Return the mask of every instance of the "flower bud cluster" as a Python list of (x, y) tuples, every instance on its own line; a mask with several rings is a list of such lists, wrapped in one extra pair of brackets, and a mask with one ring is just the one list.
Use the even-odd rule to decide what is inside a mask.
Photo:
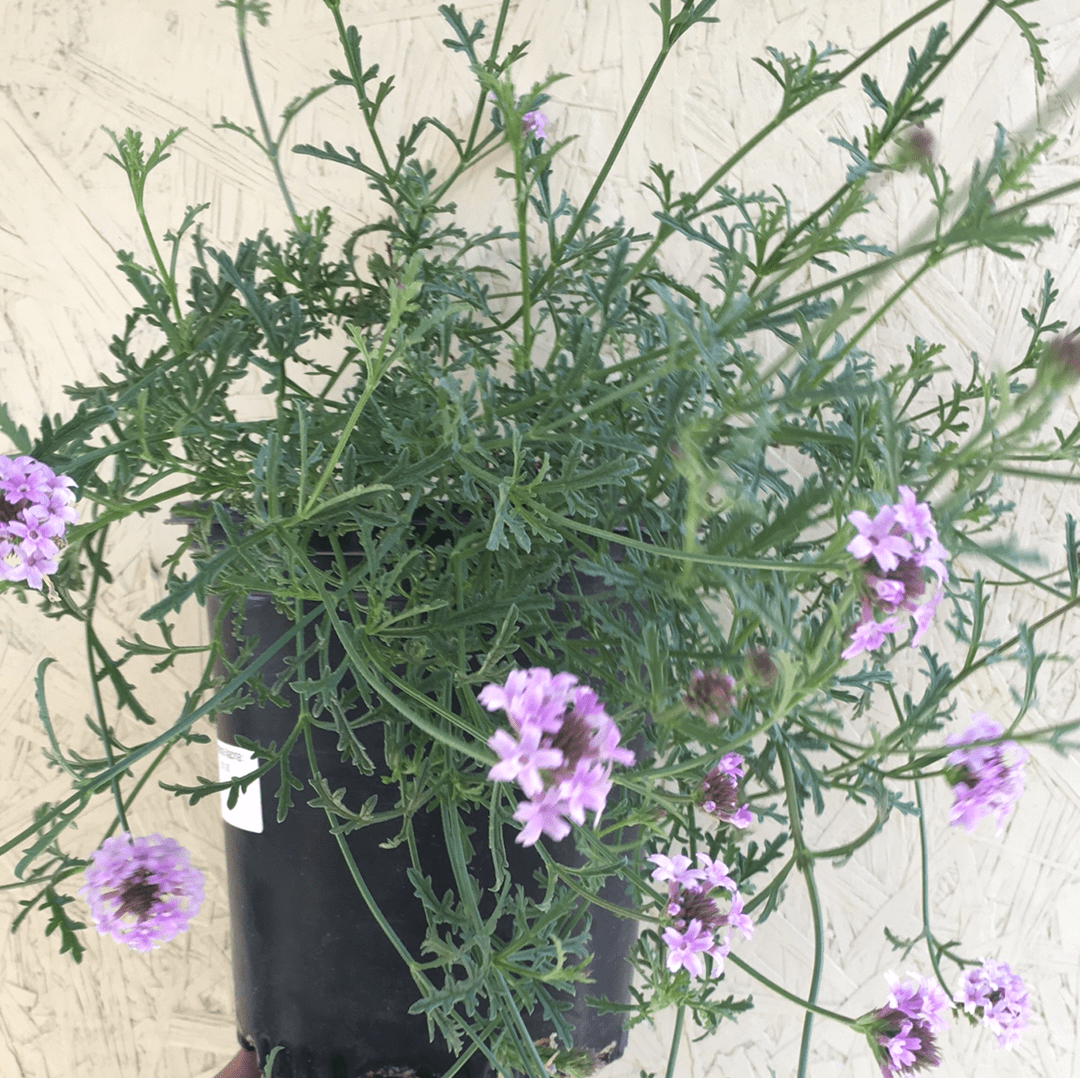
[[(698, 867), (694, 868), (690, 859), (681, 853), (671, 857), (659, 853), (647, 858), (657, 866), (651, 877), (654, 881), (668, 884), (667, 916), (671, 922), (661, 935), (667, 949), (666, 966), (672, 973), (686, 968), (692, 980), (706, 976), (705, 955), (712, 959), (712, 976), (717, 977), (723, 972), (723, 959), (731, 950), (731, 929), (736, 927), (747, 941), (753, 936), (753, 925), (750, 918), (743, 910), (743, 900), (724, 863), (699, 852), (697, 859)], [(730, 907), (723, 913), (718, 904), (718, 892), (726, 892)]]
[(946, 1015), (950, 1009), (949, 999), (938, 986), (920, 975), (912, 973), (902, 980), (888, 971), (885, 975), (891, 989), (885, 1005), (860, 1019), (858, 1025), (865, 1033), (884, 1078), (900, 1078), (941, 1064), (935, 1038), (947, 1027)]
[(588, 811), (599, 821), (612, 786), (611, 773), (614, 763), (630, 766), (636, 761), (633, 752), (619, 745), (620, 731), (590, 688), (578, 684), (576, 677), (567, 673), (553, 674), (543, 667), (511, 671), (504, 686), (490, 683), (479, 692), (479, 701), (488, 711), (504, 710), (514, 733), (499, 729), (487, 742), (501, 759), (488, 772), (493, 781), (516, 781), (528, 799), (520, 805), (513, 816), (525, 825), (515, 841), (525, 846), (534, 845), (542, 833), (557, 841), (569, 834), (570, 823), (583, 824)]
[(744, 828), (750, 825), (752, 819), (748, 804), (739, 805), (738, 781), (746, 774), (743, 757), (736, 753), (728, 753), (721, 760), (704, 778), (701, 785), (701, 806), (704, 811), (737, 828)]
[(697, 669), (691, 675), (688, 690), (683, 699), (688, 709), (712, 725), (717, 725), (721, 718), (731, 715), (735, 704), (735, 679), (730, 675), (725, 675), (716, 670), (704, 671)]
[[(845, 660), (867, 651), (873, 651), (901, 628), (900, 610), (909, 613), (916, 624), (910, 646), (917, 646), (926, 631), (943, 596), (947, 573), (945, 562), (947, 553), (941, 544), (927, 503), (916, 503), (914, 492), (906, 486), (900, 486), (900, 502), (882, 507), (873, 518), (858, 510), (849, 514), (848, 519), (856, 528), (858, 533), (845, 549), (864, 565), (861, 617), (842, 656)], [(933, 592), (926, 590), (932, 574)]]
[(15, 581), (25, 580), (30, 587), (40, 590), (45, 578), (57, 571), (60, 546), (69, 523), (76, 523), (77, 515), (74, 507), (73, 480), (65, 476), (58, 476), (51, 468), (29, 456), (11, 458), (0, 454), (0, 580)]

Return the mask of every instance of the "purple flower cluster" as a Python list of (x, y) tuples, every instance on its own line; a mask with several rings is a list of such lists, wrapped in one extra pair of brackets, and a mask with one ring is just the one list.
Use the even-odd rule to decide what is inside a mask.
[(479, 701), (488, 711), (504, 710), (514, 731), (499, 730), (487, 742), (500, 758), (488, 773), (493, 781), (516, 781), (529, 799), (518, 806), (514, 817), (525, 825), (515, 841), (527, 846), (534, 845), (542, 833), (558, 841), (570, 832), (570, 821), (583, 825), (587, 811), (599, 820), (612, 787), (611, 774), (613, 764), (632, 765), (636, 760), (632, 751), (619, 746), (620, 731), (590, 688), (579, 685), (576, 677), (567, 673), (553, 674), (543, 667), (511, 671), (504, 686), (489, 684), (479, 692)]
[(946, 737), (946, 745), (961, 746), (947, 756), (947, 774), (953, 785), (954, 800), (950, 815), (950, 824), (972, 831), (982, 818), (991, 814), (995, 816), (999, 832), (1024, 789), (1023, 766), (1028, 757), (1028, 751), (1012, 741), (1004, 741), (994, 745), (971, 746), (971, 742), (999, 737), (1003, 734), (1003, 727), (984, 713), (972, 713), (972, 724), (963, 732)]
[(706, 812), (716, 816), (720, 820), (738, 828), (746, 828), (752, 819), (748, 804), (738, 805), (739, 795), (738, 782), (745, 774), (744, 760), (738, 753), (728, 753), (721, 760), (704, 778), (701, 785), (701, 806)]
[(723, 675), (714, 669), (707, 673), (697, 668), (691, 676), (688, 690), (683, 699), (688, 709), (713, 725), (717, 725), (722, 717), (728, 716), (732, 713), (735, 702), (735, 679), (729, 675)]
[[(867, 651), (874, 651), (901, 628), (900, 610), (909, 613), (916, 624), (910, 645), (917, 646), (926, 631), (943, 596), (947, 573), (945, 562), (947, 553), (941, 544), (927, 503), (916, 503), (914, 492), (906, 486), (900, 486), (900, 502), (882, 507), (873, 518), (858, 510), (849, 514), (848, 519), (857, 529), (857, 535), (845, 548), (865, 566), (861, 618), (842, 657), (847, 659)], [(932, 593), (927, 591), (928, 573), (934, 577)]]
[(29, 456), (10, 458), (0, 454), (0, 580), (17, 581), (25, 580), (31, 587), (40, 590), (44, 579), (57, 570), (59, 551), (67, 526), (77, 520), (72, 489), (74, 481), (65, 476), (58, 476), (51, 468)]
[(1028, 1027), (1030, 1012), (1029, 998), (1024, 982), (1020, 976), (1012, 972), (1008, 964), (987, 959), (979, 967), (970, 969), (963, 974), (956, 1000), (967, 1014), (974, 1016), (997, 1036), (999, 1047), (1011, 1049), (1018, 1043), (1021, 1032)]
[(185, 931), (204, 898), (202, 873), (191, 865), (189, 852), (173, 839), (155, 834), (133, 839), (127, 835), (109, 837), (91, 856), (91, 862), (85, 871), (86, 883), (79, 893), (88, 900), (97, 930), (136, 950), (145, 952)]
[[(694, 868), (690, 859), (681, 853), (672, 858), (659, 853), (647, 858), (657, 866), (651, 875), (654, 881), (668, 883), (669, 891), (666, 912), (672, 923), (661, 935), (667, 949), (666, 966), (672, 973), (686, 968), (692, 980), (706, 976), (704, 956), (708, 955), (713, 961), (713, 976), (719, 976), (723, 969), (723, 959), (731, 950), (731, 928), (737, 928), (748, 941), (753, 935), (753, 924), (743, 908), (743, 900), (724, 863), (699, 852), (697, 859), (699, 867)], [(718, 891), (727, 891), (730, 901), (728, 912), (722, 914), (713, 893)]]
[(527, 139), (533, 138), (540, 140), (546, 140), (546, 126), (550, 121), (544, 113), (538, 110), (534, 110), (524, 114), (522, 118), (522, 134)]
[(949, 999), (938, 986), (917, 974), (910, 974), (902, 981), (889, 971), (885, 976), (890, 986), (890, 993), (884, 1006), (863, 1017), (858, 1024), (865, 1032), (884, 1078), (900, 1078), (940, 1064), (935, 1037), (947, 1027), (946, 1015), (950, 1009)]

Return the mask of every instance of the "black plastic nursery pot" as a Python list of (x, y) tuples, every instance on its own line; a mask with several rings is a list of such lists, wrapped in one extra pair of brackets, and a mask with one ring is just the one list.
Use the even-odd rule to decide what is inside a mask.
[[(301, 739), (289, 758), (294, 775), (304, 783), (282, 823), (276, 820), (278, 779), (270, 774), (254, 781), (230, 810), (223, 807), (237, 1022), (241, 1043), (256, 1050), (261, 1067), (274, 1046), (282, 1046), (274, 1064), (273, 1078), (438, 1078), (457, 1061), (438, 1033), (432, 1042), (425, 1016), (408, 1012), (421, 994), (402, 958), (369, 909), (330, 830), (324, 809), (306, 804), (312, 795), (307, 751)], [(632, 971), (629, 955), (638, 931), (634, 921), (595, 906), (591, 909), (591, 983), (579, 985), (565, 1018), (574, 1032), (574, 1048), (588, 1050), (607, 1063), (625, 1050), (626, 1034), (620, 1014), (601, 1012), (586, 1002), (588, 996), (627, 1004)], [(401, 828), (396, 820), (351, 831), (345, 841), (375, 902), (410, 955), (419, 959), (426, 931), (426, 915), (407, 872), (411, 864), (409, 847), (381, 848)], [(381, 781), (382, 727), (376, 723), (362, 727), (361, 738), (376, 770), (367, 777), (341, 758), (336, 731), (313, 728), (314, 755), (330, 791), (345, 788), (344, 803), (354, 810), (374, 796), (378, 811), (393, 808), (396, 792)], [(256, 703), (216, 718), (223, 778), (253, 769), (252, 755), (237, 747), (238, 735), (266, 745), (282, 745), (296, 726), (299, 708)], [(232, 662), (257, 638), (260, 646), (276, 641), (293, 626), (264, 593), (248, 596), (244, 611), (219, 620), (220, 600), (208, 598), (209, 620), (221, 630), (224, 654)], [(412, 819), (419, 859), (437, 897), (456, 887), (438, 809), (418, 812)], [(505, 843), (513, 879), (535, 898), (542, 893), (534, 874), (541, 862), (537, 851), (517, 846), (508, 832)], [(477, 832), (469, 874), (483, 885), (493, 877), (485, 818), (467, 821)], [(496, 1072), (479, 1050), (457, 1072), (468, 1078), (493, 1078)], [(290, 648), (282, 648), (263, 668), (267, 685), (283, 672)], [(600, 895), (606, 902), (629, 908), (625, 887), (613, 879)], [(566, 864), (576, 863), (573, 837), (548, 847)], [(532, 1036), (540, 1037), (552, 1031), (536, 1015), (523, 1017)], [(578, 577), (575, 584), (585, 594), (602, 586), (596, 578)]]

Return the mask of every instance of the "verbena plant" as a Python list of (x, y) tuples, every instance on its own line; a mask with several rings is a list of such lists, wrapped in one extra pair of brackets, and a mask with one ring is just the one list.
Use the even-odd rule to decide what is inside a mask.
[[(828, 47), (757, 60), (777, 83), (776, 116), (691, 191), (661, 163), (643, 180), (656, 204), (652, 231), (605, 223), (604, 184), (661, 69), (683, 37), (710, 20), (715, 0), (651, 4), (659, 50), (621, 129), (580, 206), (559, 191), (562, 147), (543, 112), (551, 81), (519, 87), (513, 73), (527, 46), (505, 43), (506, 0), (491, 34), (446, 4), (447, 44), (476, 79), (476, 111), (467, 119), (424, 117), (402, 134), (385, 131), (380, 111), (393, 86), (364, 55), (336, 0), (325, 0), (343, 49), (344, 67), (288, 107), (276, 135), (267, 124), (248, 58), (248, 25), (268, 19), (263, 0), (226, 0), (234, 11), (259, 127), (222, 124), (252, 140), (272, 162), (293, 225), (282, 240), (264, 232), (224, 252), (197, 228), (198, 205), (177, 222), (150, 222), (144, 200), (150, 178), (182, 135), (110, 134), (146, 238), (142, 254), (120, 253), (120, 268), (138, 296), (97, 384), (69, 387), (71, 409), (31, 434), (0, 411), (11, 452), (0, 469), (0, 567), (10, 599), (37, 587), (45, 615), (83, 623), (100, 757), (70, 752), (47, 707), (47, 659), (35, 678), (51, 763), (69, 773), (74, 789), (3, 844), (27, 897), (17, 923), (38, 909), (76, 962), (83, 956), (75, 877), (100, 929), (146, 949), (185, 928), (202, 891), (183, 850), (132, 837), (137, 795), (171, 747), (204, 740), (211, 717), (268, 696), (298, 701), (300, 720), (285, 745), (249, 744), (261, 762), (245, 779), (167, 787), (192, 801), (266, 777), (278, 784), (279, 819), (298, 797), (321, 806), (338, 833), (393, 819), (408, 839), (416, 812), (441, 811), (459, 886), (452, 900), (428, 902), (428, 950), (404, 958), (417, 978), (418, 1007), (453, 1048), (533, 1076), (588, 1068), (560, 1014), (559, 997), (587, 968), (579, 911), (613, 875), (632, 886), (640, 925), (631, 1024), (677, 1007), (668, 1078), (673, 1074), (686, 1014), (708, 1034), (752, 1005), (722, 991), (725, 960), (805, 1010), (798, 1075), (806, 1073), (815, 1014), (861, 1029), (886, 1076), (937, 1064), (936, 1038), (950, 1010), (968, 1013), (1012, 1045), (1027, 1019), (1024, 983), (998, 958), (981, 964), (935, 936), (924, 903), (921, 942), (931, 976), (891, 981), (885, 1004), (857, 1018), (818, 1003), (825, 934), (814, 866), (870, 843), (895, 811), (918, 817), (926, 888), (925, 781), (953, 783), (955, 824), (1006, 818), (1022, 786), (1023, 743), (1064, 748), (1075, 723), (1032, 729), (1024, 723), (1045, 657), (1036, 634), (1080, 604), (1075, 522), (1068, 518), (1062, 567), (1035, 578), (1001, 535), (1014, 509), (1001, 495), (1003, 476), (1064, 478), (1075, 461), (1080, 429), (1043, 431), (1054, 398), (1080, 367), (1077, 344), (1054, 314), (1052, 276), (1024, 312), (1029, 344), (999, 369), (973, 358), (954, 374), (945, 346), (915, 338), (904, 354), (868, 355), (869, 333), (926, 273), (973, 247), (1014, 260), (1051, 233), (1034, 212), (1080, 184), (1032, 193), (1028, 173), (1053, 140), (1016, 144), (1001, 129), (962, 183), (933, 158), (934, 83), (987, 19), (1016, 24), (1043, 81), (1042, 40), (1019, 0), (989, 0), (966, 27), (920, 29), (948, 0), (934, 0), (856, 57)], [(835, 141), (851, 155), (844, 181), (819, 206), (796, 207), (780, 192), (741, 192), (731, 179), (739, 162), (811, 105), (859, 80), (870, 110), (863, 133)], [(293, 150), (351, 170), (383, 200), (383, 217), (341, 238), (328, 209), (301, 213), (291, 199), (281, 154), (291, 119), (329, 90), (355, 95), (364, 147), (294, 146)], [(513, 932), (492, 937), (465, 869), (469, 842), (461, 815), (481, 807), (539, 850), (571, 831), (587, 864), (572, 870), (543, 852), (555, 905), (526, 902), (502, 872), (496, 890)], [(96, 601), (113, 583), (110, 536), (128, 518), (172, 510), (182, 505), (163, 595), (127, 640), (104, 641), (96, 629)], [(294, 628), (271, 648), (295, 655), (284, 678), (267, 687), (251, 653), (222, 668), (223, 651), (175, 640), (172, 620), (185, 603), (218, 595), (226, 611), (267, 590)], [(289, 756), (315, 726), (336, 730), (346, 757), (369, 768), (365, 737), (381, 724), (388, 780), (401, 793), (389, 814), (293, 775)], [(809, 893), (815, 951), (810, 985), (779, 986), (755, 969), (749, 937), (798, 877)], [(921, 173), (930, 228), (896, 251), (869, 237), (875, 177), (905, 167)], [(961, 553), (1046, 594), (1051, 612), (1005, 641), (984, 639), (991, 592), (952, 566)], [(955, 726), (956, 690), (989, 663), (1008, 663), (1017, 691), (1011, 713)], [(461, 225), (452, 199), (466, 174), (494, 167), (505, 195), (503, 223), (479, 235)], [(137, 694), (133, 672), (201, 652), (205, 670), (178, 710)], [(842, 847), (811, 848), (802, 821), (840, 799), (874, 806), (873, 825)], [(67, 851), (67, 829), (99, 795), (115, 800), (115, 818), (91, 859)], [(890, 88), (868, 73), (878, 51), (911, 39), (906, 75)], [(532, 1044), (516, 1014), (540, 1006), (557, 1022), (555, 1046)], [(235, 390), (256, 372), (267, 400), (262, 418), (240, 415)], [(449, 169), (430, 168), (416, 148), (433, 131), (453, 150)], [(708, 272), (691, 280), (670, 270), (687, 250), (708, 259)], [(557, 590), (569, 588), (578, 620), (570, 628), (554, 616)], [(574, 591), (583, 576), (602, 581), (602, 602)], [(893, 671), (912, 644), (920, 661)], [(364, 876), (340, 841), (362, 894)]]

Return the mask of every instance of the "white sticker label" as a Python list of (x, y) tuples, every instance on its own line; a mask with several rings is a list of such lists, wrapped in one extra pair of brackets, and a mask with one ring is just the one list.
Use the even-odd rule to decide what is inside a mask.
[[(229, 791), (221, 791), (222, 816), (226, 822), (238, 828), (262, 834), (263, 824), (261, 801), (261, 779), (255, 779), (246, 789), (241, 791), (233, 808), (228, 808)], [(219, 782), (229, 781), (249, 773), (259, 766), (259, 760), (252, 751), (222, 742), (218, 739)]]

